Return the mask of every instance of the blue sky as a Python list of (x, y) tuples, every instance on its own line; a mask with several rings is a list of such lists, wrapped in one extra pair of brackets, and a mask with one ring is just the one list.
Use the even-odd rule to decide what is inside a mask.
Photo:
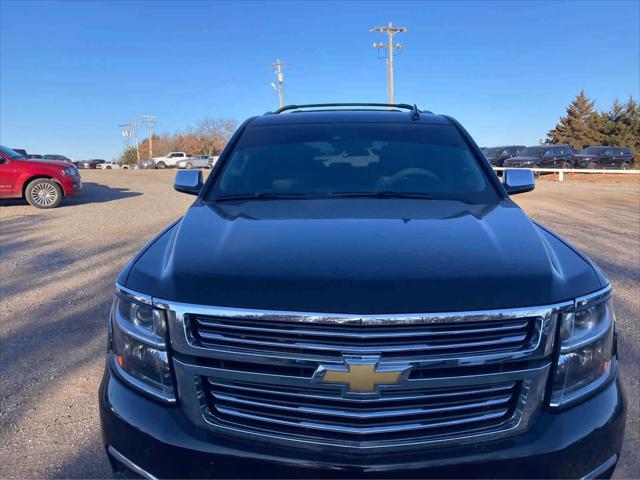
[(392, 21), (409, 29), (396, 38), (406, 46), (396, 63), (396, 101), (416, 103), (422, 108), (457, 117), (481, 146), (513, 143), (534, 144), (546, 134), (581, 88), (602, 108), (606, 109), (615, 98), (640, 97), (640, 1), (615, 2), (463, 2), (337, 2), (205, 2), (97, 2), (15, 1), (0, 0), (0, 143), (35, 153), (63, 153), (75, 158), (113, 158), (124, 148), (117, 124), (147, 112), (158, 116), (156, 132), (180, 131), (206, 117), (232, 117), (239, 120), (277, 107), (277, 95), (269, 85), (275, 76), (267, 63), (278, 57), (293, 63), (285, 72), (285, 102), (290, 103), (341, 101), (385, 101), (385, 66), (371, 45), (384, 37), (368, 31), (370, 27)]

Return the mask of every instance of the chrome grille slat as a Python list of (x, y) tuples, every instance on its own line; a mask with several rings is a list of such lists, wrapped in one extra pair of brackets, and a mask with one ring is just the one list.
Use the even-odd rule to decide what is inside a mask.
[(326, 392), (303, 393), (287, 389), (276, 390), (274, 389), (258, 388), (253, 386), (241, 385), (236, 385), (232, 383), (223, 383), (209, 379), (208, 383), (213, 387), (221, 388), (261, 395), (281, 396), (298, 398), (307, 400), (323, 401), (339, 399), (343, 403), (348, 405), (353, 404), (361, 405), (372, 404), (378, 405), (391, 402), (419, 400), (424, 401), (434, 399), (443, 400), (450, 397), (457, 398), (486, 393), (496, 395), (500, 393), (511, 389), (515, 386), (515, 382), (511, 382), (502, 386), (493, 386), (462, 391), (445, 391), (428, 393), (420, 390), (416, 391), (385, 391), (380, 398), (343, 398), (340, 391)]
[[(434, 344), (404, 344), (397, 346), (382, 346), (382, 345), (367, 347), (348, 346), (343, 347), (346, 351), (367, 354), (403, 351), (402, 352), (412, 351), (451, 350), (456, 350), (475, 347), (494, 346), (498, 346), (508, 344), (519, 344), (526, 338), (526, 334), (522, 334), (483, 341), (475, 341), (464, 343)], [(230, 338), (223, 335), (204, 332), (199, 332), (199, 335), (206, 341), (202, 342), (206, 345), (212, 340), (216, 340), (229, 344), (239, 344), (245, 347), (248, 346), (259, 348), (264, 347), (275, 350), (288, 348), (293, 349), (315, 351), (313, 350), (338, 352), (341, 350), (335, 345), (330, 345), (295, 342), (274, 342), (257, 340), (253, 340), (245, 338)]]
[(397, 425), (393, 425), (369, 427), (354, 427), (346, 425), (334, 425), (326, 423), (303, 421), (298, 422), (272, 417), (265, 417), (243, 412), (236, 409), (232, 409), (224, 407), (219, 407), (221, 413), (228, 415), (250, 419), (262, 422), (275, 424), (292, 427), (311, 428), (317, 430), (328, 432), (334, 432), (343, 434), (368, 435), (383, 433), (394, 433), (457, 426), (464, 424), (468, 424), (503, 418), (509, 409), (506, 409), (474, 416), (427, 424), (421, 423), (412, 423)]
[(365, 419), (394, 418), (411, 415), (425, 415), (446, 412), (453, 412), (461, 410), (490, 407), (499, 405), (503, 405), (511, 400), (511, 395), (504, 396), (496, 399), (491, 399), (482, 401), (448, 406), (444, 407), (424, 408), (398, 409), (377, 409), (374, 411), (369, 411), (355, 412), (345, 409), (340, 410), (327, 408), (312, 408), (301, 406), (291, 406), (275, 404), (270, 404), (217, 393), (213, 393), (214, 398), (225, 402), (248, 405), (268, 409), (284, 410), (299, 413), (304, 413), (334, 417), (339, 417), (351, 419)]
[[(378, 339), (401, 338), (412, 338), (416, 336), (416, 329), (404, 328), (405, 331), (384, 331), (377, 327), (371, 331), (361, 332), (339, 329), (317, 330), (320, 325), (316, 324), (311, 328), (302, 328), (298, 325), (288, 328), (271, 328), (248, 325), (244, 323), (225, 323), (221, 321), (209, 321), (198, 317), (196, 321), (199, 327), (229, 330), (240, 332), (256, 332), (267, 333), (271, 335), (278, 334), (289, 336), (303, 335), (308, 336), (333, 337), (340, 337), (352, 339)], [(516, 323), (492, 327), (438, 330), (419, 332), (419, 335), (428, 336), (466, 335), (480, 333), (492, 333), (522, 329), (527, 327), (528, 321), (524, 321)], [(424, 329), (424, 325), (420, 325), (420, 329)]]
[(440, 321), (432, 324), (422, 322), (414, 324), (388, 325), (376, 323), (369, 325), (336, 324), (316, 322), (306, 325), (300, 322), (286, 322), (279, 318), (271, 320), (258, 320), (251, 318), (240, 318), (235, 321), (225, 317), (214, 317), (202, 315), (188, 315), (188, 322), (194, 342), (206, 348), (215, 348), (247, 353), (260, 352), (277, 354), (306, 356), (311, 355), (340, 357), (344, 352), (359, 354), (377, 354), (394, 358), (410, 356), (427, 358), (439, 355), (477, 354), (491, 352), (505, 352), (523, 350), (530, 347), (535, 338), (533, 328), (536, 321), (535, 317), (500, 318), (488, 320), (484, 322), (474, 319), (468, 323)]

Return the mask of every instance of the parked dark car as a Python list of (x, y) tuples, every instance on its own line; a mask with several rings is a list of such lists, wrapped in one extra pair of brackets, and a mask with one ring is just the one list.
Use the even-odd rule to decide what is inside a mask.
[(90, 160), (85, 160), (77, 162), (73, 162), (78, 164), (78, 168), (85, 169), (94, 169), (98, 168), (98, 166), (106, 162), (106, 160), (100, 159), (88, 159)]
[(72, 160), (67, 157), (63, 155), (55, 154), (46, 154), (42, 156), (43, 159), (59, 161), (63, 161), (69, 163), (73, 163)]
[(625, 170), (631, 168), (635, 161), (635, 157), (633, 152), (630, 148), (622, 147), (600, 146), (594, 146), (586, 148), (575, 155), (575, 166), (579, 168), (600, 169), (621, 169)]
[(518, 168), (559, 168), (568, 169), (573, 167), (573, 149), (567, 145), (541, 145), (537, 146), (528, 147), (522, 151), (516, 156), (508, 159), (503, 162), (503, 167)]
[(483, 152), (492, 166), (502, 167), (504, 160), (517, 156), (522, 151), (527, 147), (524, 146), (499, 146), (501, 147), (482, 148)]
[(292, 106), (245, 121), (232, 137), (204, 185), (202, 170), (178, 170), (173, 188), (196, 197), (188, 211), (141, 250), (118, 276), (108, 326), (107, 363), (99, 394), (103, 442), (115, 474), (151, 477), (390, 478), (593, 478), (611, 474), (621, 452), (627, 405), (619, 380), (616, 331), (609, 281), (589, 259), (546, 227), (529, 219), (509, 196), (535, 188), (531, 170), (506, 170), (502, 184), (469, 134), (453, 119), (405, 105), (339, 105)]
[(43, 156), (40, 154), (28, 154), (27, 157), (29, 159), (43, 159)]

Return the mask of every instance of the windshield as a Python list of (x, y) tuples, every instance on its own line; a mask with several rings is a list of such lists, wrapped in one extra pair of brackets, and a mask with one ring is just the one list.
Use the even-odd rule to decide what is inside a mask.
[(243, 134), (210, 192), (210, 201), (227, 196), (337, 196), (344, 194), (406, 193), (478, 203), (498, 202), (498, 194), (471, 151), (455, 127), (447, 125), (403, 124), (355, 124), (342, 123), (338, 124), (299, 124), (250, 128)]
[(530, 147), (525, 149), (519, 153), (519, 156), (533, 156), (542, 157), (547, 150), (547, 148), (543, 147)]
[(578, 153), (587, 154), (599, 154), (606, 150), (606, 147), (587, 147), (580, 152)]
[(0, 144), (0, 151), (5, 158), (12, 159), (22, 158), (24, 156), (23, 155), (7, 147), (1, 146)]
[(484, 149), (485, 156), (490, 157), (498, 156), (498, 155), (505, 149), (496, 147), (494, 148), (488, 148)]

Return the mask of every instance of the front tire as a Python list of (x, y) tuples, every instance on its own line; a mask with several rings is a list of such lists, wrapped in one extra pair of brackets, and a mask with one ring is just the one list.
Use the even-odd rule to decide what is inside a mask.
[(36, 179), (29, 183), (25, 191), (25, 197), (28, 203), (36, 208), (45, 209), (54, 208), (58, 206), (62, 199), (62, 191), (59, 185), (51, 179)]
[(630, 164), (627, 162), (623, 162), (621, 166), (621, 170), (629, 170), (630, 168)]
[(192, 169), (193, 167), (193, 165), (191, 163), (187, 162), (185, 166), (186, 169)]
[(566, 161), (562, 163), (561, 168), (564, 169), (571, 169), (572, 167), (571, 163), (567, 161)]
[(158, 169), (162, 169), (166, 168), (166, 164), (165, 163), (161, 161), (156, 164), (156, 168)]
[(587, 166), (587, 169), (597, 169), (598, 167), (597, 163), (595, 162), (589, 162)]

